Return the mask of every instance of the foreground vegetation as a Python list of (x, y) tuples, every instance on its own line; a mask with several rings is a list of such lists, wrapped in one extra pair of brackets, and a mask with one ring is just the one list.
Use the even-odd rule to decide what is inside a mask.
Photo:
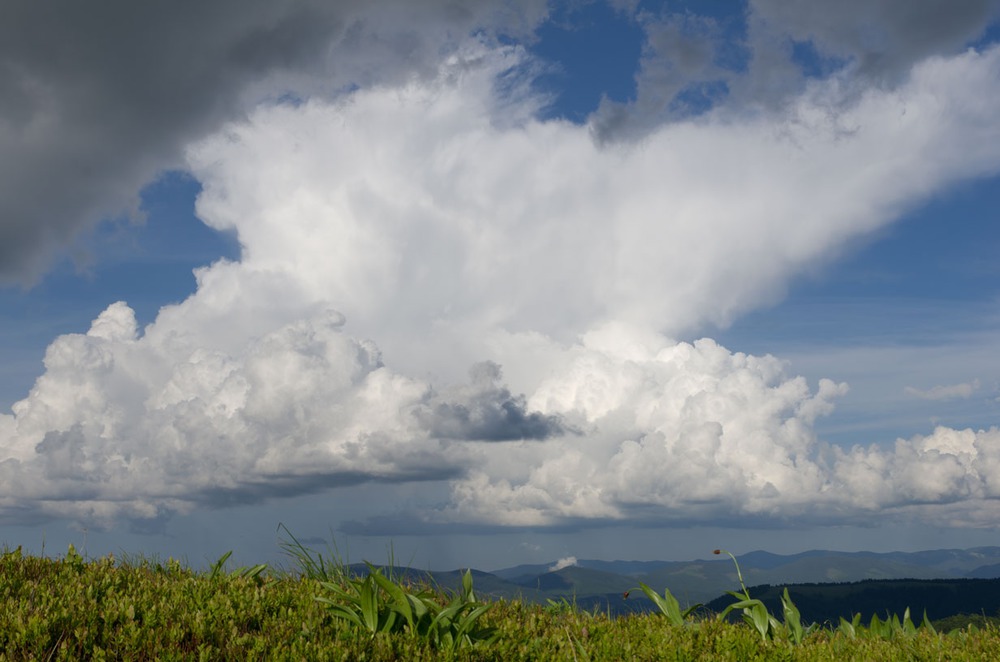
[[(293, 538), (286, 548), (298, 565), (295, 571), (270, 570), (263, 565), (226, 571), (227, 554), (207, 572), (196, 573), (175, 561), (84, 559), (71, 548), (61, 560), (28, 556), (15, 549), (0, 556), (0, 660), (146, 659), (371, 660), (624, 660), (977, 660), (994, 658), (1000, 647), (1000, 630), (989, 624), (943, 634), (926, 622), (916, 626), (908, 614), (862, 623), (857, 619), (824, 626), (801, 624), (795, 605), (786, 600), (780, 613), (772, 614), (741, 585), (725, 615), (682, 610), (670, 593), (642, 585), (636, 591), (654, 599), (658, 612), (617, 618), (577, 609), (567, 600), (534, 606), (517, 601), (483, 601), (476, 595), (468, 572), (459, 591), (448, 592), (410, 584), (371, 565), (366, 576), (350, 576), (343, 566), (301, 547)], [(723, 616), (737, 616), (736, 624)]]

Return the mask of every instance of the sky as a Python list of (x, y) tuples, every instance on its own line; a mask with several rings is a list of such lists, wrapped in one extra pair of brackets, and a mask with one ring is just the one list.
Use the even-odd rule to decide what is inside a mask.
[(202, 567), (232, 549), (237, 563), (279, 562), (286, 534), (351, 561), (396, 559), (426, 569), (505, 567), (570, 559), (688, 560), (712, 551), (911, 550), (1000, 544), (1000, 84), (1000, 2), (922, 0), (689, 2), (629, 0), (442, 0), (105, 2), (99, 10), (71, 1), (2, 0), (0, 12), (0, 544), (59, 555), (71, 543), (93, 557), (109, 553), (181, 558)]

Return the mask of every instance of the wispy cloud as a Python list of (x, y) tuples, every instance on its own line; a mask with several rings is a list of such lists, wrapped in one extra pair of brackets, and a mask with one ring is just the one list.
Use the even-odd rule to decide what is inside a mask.
[(941, 400), (966, 399), (972, 396), (974, 392), (980, 388), (980, 383), (978, 379), (971, 381), (972, 382), (949, 385), (938, 385), (929, 389), (923, 390), (908, 386), (904, 388), (904, 392), (910, 396), (926, 400)]

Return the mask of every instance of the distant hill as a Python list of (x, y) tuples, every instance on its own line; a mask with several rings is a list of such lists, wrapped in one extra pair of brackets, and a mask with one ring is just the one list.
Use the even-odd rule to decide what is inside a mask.
[[(754, 551), (737, 557), (746, 583), (780, 585), (811, 583), (854, 582), (867, 580), (989, 578), (1000, 577), (1000, 547), (981, 547), (964, 550), (952, 549), (913, 552), (844, 552), (813, 550), (791, 555), (780, 555), (762, 551)], [(581, 560), (573, 567), (602, 571), (601, 579), (592, 584), (581, 576), (576, 578), (560, 577), (569, 567), (550, 574), (553, 563), (530, 566), (525, 565), (494, 571), (495, 575), (523, 586), (551, 590), (561, 585), (576, 591), (577, 597), (591, 593), (603, 593), (602, 588), (613, 586), (636, 587), (640, 581), (658, 590), (668, 588), (684, 604), (706, 602), (738, 586), (736, 571), (730, 559), (724, 557), (683, 562), (651, 561), (646, 562)], [(610, 580), (609, 574), (622, 577), (618, 584)]]
[(993, 578), (1000, 577), (1000, 564), (990, 564), (977, 567), (973, 570), (966, 573), (966, 576), (970, 578)]
[[(869, 604), (881, 614), (898, 602), (877, 591), (888, 590), (905, 602), (913, 595), (921, 598), (902, 605), (911, 607), (914, 617), (921, 616), (924, 604), (950, 605), (965, 604), (972, 610), (953, 613), (996, 613), (987, 600), (978, 598), (979, 584), (927, 584), (937, 588), (919, 589), (913, 587), (931, 580), (1000, 579), (1000, 547), (883, 553), (813, 550), (791, 555), (780, 555), (758, 550), (737, 557), (747, 585), (759, 585), (770, 599), (776, 600), (782, 586), (795, 586), (792, 596), (798, 605), (800, 591), (806, 607), (799, 605), (803, 614), (819, 614), (811, 620), (826, 620), (826, 615), (842, 610), (864, 611)], [(582, 560), (553, 572), (556, 563), (521, 565), (489, 572), (473, 570), (475, 589), (479, 595), (547, 604), (547, 600), (574, 602), (580, 608), (618, 614), (651, 609), (654, 605), (636, 589), (641, 581), (660, 593), (668, 587), (684, 606), (710, 602), (729, 591), (740, 588), (734, 565), (727, 556), (710, 560), (676, 561), (616, 561)], [(459, 589), (463, 571), (432, 572), (410, 569), (395, 569), (410, 581), (433, 584), (450, 591)], [(950, 601), (933, 591), (945, 591), (945, 586), (961, 586), (970, 599)], [(861, 581), (862, 593), (846, 589), (804, 589), (803, 585), (852, 586)], [(363, 564), (354, 564), (351, 570), (361, 574), (367, 571)], [(892, 580), (922, 580), (912, 584), (893, 584)], [(849, 597), (837, 603), (838, 591)], [(813, 602), (817, 590), (823, 597)], [(929, 615), (941, 610), (928, 608)], [(632, 590), (627, 600), (622, 595)]]

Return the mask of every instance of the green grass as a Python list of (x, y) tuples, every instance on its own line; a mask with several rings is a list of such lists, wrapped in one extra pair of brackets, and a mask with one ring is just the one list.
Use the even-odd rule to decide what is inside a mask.
[(292, 539), (286, 548), (299, 569), (280, 571), (260, 566), (227, 570), (223, 556), (206, 572), (195, 572), (174, 560), (83, 558), (71, 548), (62, 559), (25, 556), (19, 550), (5, 551), (0, 559), (0, 660), (154, 659), (247, 660), (809, 660), (977, 660), (994, 658), (1000, 647), (1000, 631), (991, 623), (946, 635), (898, 618), (896, 624), (851, 623), (853, 629), (812, 629), (797, 637), (780, 636), (789, 614), (779, 614), (767, 637), (750, 622), (731, 623), (711, 615), (671, 618), (653, 614), (609, 618), (606, 614), (575, 609), (568, 603), (548, 607), (516, 601), (481, 602), (472, 590), (471, 577), (460, 590), (447, 593), (428, 586), (410, 586), (391, 574), (371, 573), (372, 580), (350, 576), (346, 565), (308, 550)]

